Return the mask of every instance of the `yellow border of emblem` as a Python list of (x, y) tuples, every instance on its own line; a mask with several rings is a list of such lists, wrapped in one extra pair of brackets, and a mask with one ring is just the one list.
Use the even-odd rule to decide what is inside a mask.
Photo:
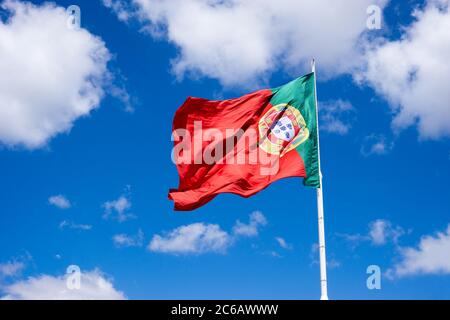
[[(269, 109), (263, 116), (259, 121), (258, 125), (259, 133), (259, 147), (269, 154), (280, 155), (280, 157), (284, 156), (288, 152), (295, 148), (307, 140), (309, 136), (309, 131), (306, 125), (306, 123), (302, 115), (299, 110), (286, 103), (282, 103), (275, 106)], [(266, 116), (274, 111), (276, 112), (291, 113), (295, 118), (297, 123), (293, 125), (300, 127), (300, 131), (298, 133), (289, 143), (286, 147), (282, 147), (283, 140), (278, 139), (276, 143), (272, 142), (267, 136), (267, 132), (272, 125)]]

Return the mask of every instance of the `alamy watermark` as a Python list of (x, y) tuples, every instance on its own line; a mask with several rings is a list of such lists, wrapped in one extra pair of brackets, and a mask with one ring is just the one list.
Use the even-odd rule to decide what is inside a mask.
[(81, 10), (79, 6), (75, 5), (70, 5), (66, 10), (66, 14), (68, 15), (66, 23), (67, 23), (67, 27), (72, 30), (76, 30), (80, 29), (81, 23)]
[(369, 7), (368, 5), (366, 12), (368, 16), (366, 22), (366, 27), (370, 30), (377, 30), (381, 29), (382, 15), (382, 11), (380, 7), (376, 5), (370, 5)]
[(280, 152), (283, 150), (274, 151), (274, 149), (268, 150), (275, 153), (270, 153), (261, 148), (261, 142), (258, 138), (258, 131), (250, 128), (246, 130), (238, 129), (218, 129), (210, 128), (203, 130), (201, 121), (195, 121), (193, 133), (185, 129), (176, 129), (172, 134), (172, 140), (176, 142), (172, 152), (172, 160), (176, 165), (203, 164), (209, 165), (218, 164), (245, 165), (260, 165), (260, 175), (273, 175), (277, 173), (279, 169)]
[(302, 115), (299, 110), (285, 103), (272, 106), (259, 120), (257, 124), (251, 125), (244, 129), (240, 128), (213, 127), (208, 122), (194, 121), (185, 128), (176, 129), (172, 133), (172, 140), (176, 142), (172, 152), (172, 161), (177, 165), (203, 164), (208, 165), (218, 164), (239, 165), (257, 165), (262, 176), (274, 175), (278, 172), (280, 160), (292, 150), (296, 149), (310, 138), (310, 132)]
[(66, 285), (67, 289), (72, 290), (80, 290), (81, 286), (81, 270), (79, 266), (75, 265), (71, 265), (67, 267), (66, 272), (67, 275), (66, 280)]
[(366, 281), (366, 285), (369, 290), (380, 290), (381, 288), (381, 268), (377, 265), (369, 265), (366, 270), (366, 273), (370, 275), (369, 276)]

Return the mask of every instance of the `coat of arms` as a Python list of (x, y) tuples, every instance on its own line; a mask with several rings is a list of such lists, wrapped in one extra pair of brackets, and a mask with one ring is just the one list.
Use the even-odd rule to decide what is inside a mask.
[(259, 121), (259, 146), (265, 151), (270, 154), (279, 155), (281, 157), (289, 151), (295, 148), (307, 140), (309, 136), (309, 132), (304, 119), (299, 110), (285, 103), (283, 103), (273, 107), (266, 112)]

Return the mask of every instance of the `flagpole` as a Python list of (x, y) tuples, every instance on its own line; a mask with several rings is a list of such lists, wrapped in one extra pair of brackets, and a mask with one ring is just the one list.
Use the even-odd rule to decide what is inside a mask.
[(314, 58), (311, 63), (312, 71), (314, 74), (314, 90), (315, 94), (316, 114), (317, 141), (318, 162), (318, 166), (320, 186), (317, 190), (317, 198), (318, 220), (319, 247), (320, 263), (321, 300), (328, 300), (327, 285), (326, 255), (325, 246), (324, 214), (323, 205), (322, 178), (321, 166), (320, 159), (320, 150), (319, 129), (317, 92), (315, 62)]

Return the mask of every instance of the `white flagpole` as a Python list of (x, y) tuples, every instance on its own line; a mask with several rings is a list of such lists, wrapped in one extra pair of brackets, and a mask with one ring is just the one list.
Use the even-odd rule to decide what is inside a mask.
[(319, 248), (320, 260), (320, 272), (321, 294), (321, 300), (328, 300), (327, 285), (326, 255), (325, 246), (324, 214), (323, 205), (322, 179), (322, 175), (320, 161), (320, 150), (319, 133), (318, 108), (316, 78), (315, 61), (313, 58), (311, 65), (314, 76), (315, 104), (316, 102), (316, 118), (317, 138), (318, 160), (318, 167), (320, 183), (320, 187), (317, 190), (317, 197), (318, 219)]

